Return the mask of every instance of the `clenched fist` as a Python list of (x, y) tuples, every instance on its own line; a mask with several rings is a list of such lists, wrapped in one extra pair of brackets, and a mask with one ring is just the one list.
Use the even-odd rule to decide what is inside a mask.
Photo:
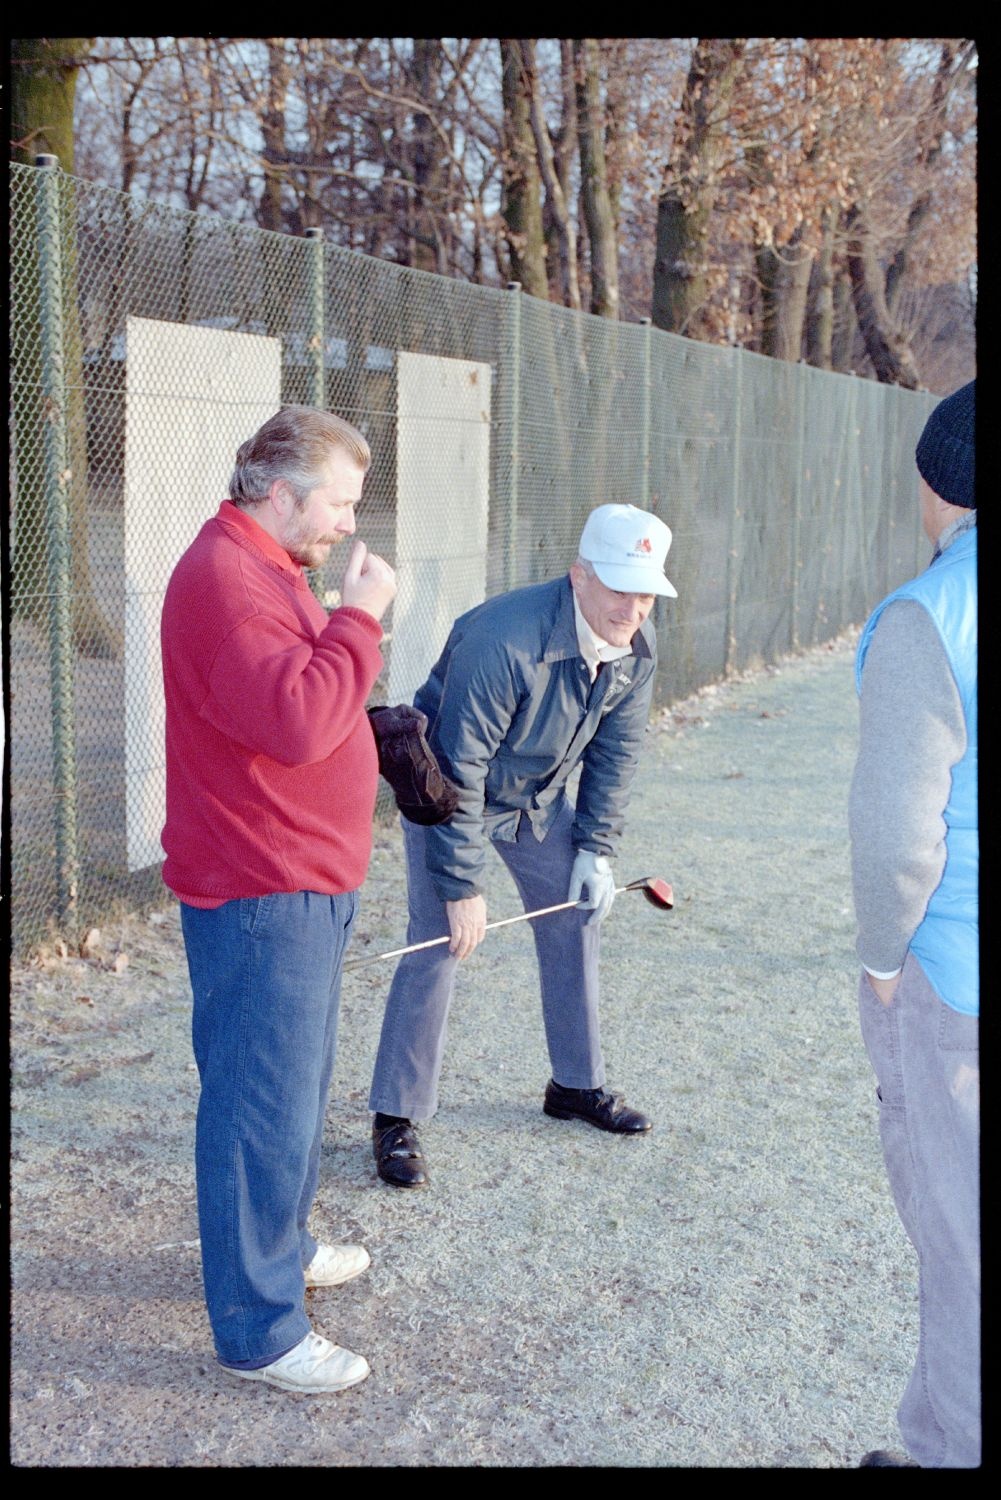
[(355, 539), (345, 573), (341, 590), (341, 604), (364, 610), (379, 622), (396, 594), (395, 571), (384, 559), (368, 550), (365, 543)]

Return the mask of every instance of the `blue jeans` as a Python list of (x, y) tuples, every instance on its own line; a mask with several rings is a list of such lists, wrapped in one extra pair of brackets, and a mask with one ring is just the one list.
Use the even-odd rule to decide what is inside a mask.
[(181, 904), (181, 920), (194, 999), (192, 1034), (201, 1087), (196, 1128), (196, 1178), (205, 1297), (218, 1356), (222, 1363), (256, 1368), (283, 1355), (311, 1330), (304, 1306), (304, 1272), (317, 1248), (306, 1224), (316, 1191), (326, 1102), (335, 1056), (342, 962), (359, 901), (355, 891), (336, 896), (302, 892), (232, 900), (210, 911)]
[[(438, 1082), (443, 1058), (448, 1014), (458, 962), (443, 945), (400, 958), (389, 992), (369, 1100), (370, 1110), (417, 1120), (431, 1119), (438, 1106)], [(569, 909), (531, 923), (539, 970), (544, 1024), (553, 1078), (566, 1088), (595, 1088), (606, 1083), (598, 1019), (600, 923), (587, 924), (588, 911)], [(574, 855), (570, 834), (575, 813), (567, 800), (541, 842), (536, 839), (528, 819), (522, 816), (516, 841), (492, 841), (514, 879), (526, 912), (566, 901)], [(408, 945), (449, 933), (447, 913), (431, 882), (425, 859), (426, 829), (402, 819), (407, 867), (409, 915)]]

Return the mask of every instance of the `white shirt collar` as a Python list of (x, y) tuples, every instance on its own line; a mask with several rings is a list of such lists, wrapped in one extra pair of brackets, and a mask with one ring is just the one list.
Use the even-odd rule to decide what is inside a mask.
[(577, 636), (581, 654), (589, 670), (591, 681), (596, 679), (599, 662), (609, 662), (618, 660), (632, 653), (631, 645), (624, 647), (611, 645), (596, 635), (582, 614), (575, 594), (573, 598)]

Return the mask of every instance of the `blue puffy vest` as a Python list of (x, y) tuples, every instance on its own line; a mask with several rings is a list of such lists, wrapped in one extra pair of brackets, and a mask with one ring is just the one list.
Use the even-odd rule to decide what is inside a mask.
[(897, 600), (914, 600), (923, 606), (934, 621), (948, 658), (964, 712), (967, 735), (967, 751), (953, 769), (951, 793), (943, 814), (946, 827), (946, 863), (941, 881), (932, 896), (910, 946), (939, 997), (953, 1009), (966, 1014), (979, 1014), (977, 714), (977, 533), (975, 527), (957, 538), (923, 573), (898, 589), (877, 607), (864, 628), (856, 659), (856, 685), (860, 692), (863, 665), (875, 625), (886, 606)]

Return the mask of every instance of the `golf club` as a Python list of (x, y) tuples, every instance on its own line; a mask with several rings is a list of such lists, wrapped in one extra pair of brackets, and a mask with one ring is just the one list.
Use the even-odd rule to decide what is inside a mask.
[[(671, 910), (674, 904), (672, 885), (661, 877), (643, 877), (615, 889), (615, 895), (640, 889), (647, 901), (659, 910)], [(345, 970), (382, 960), (400, 956), (446, 943), (451, 940), (451, 933), (440, 937), (386, 952), (362, 957), (349, 961), (342, 966)], [(579, 901), (567, 901), (549, 907), (488, 923), (485, 930), (489, 931), (515, 923), (545, 916), (581, 905)]]

